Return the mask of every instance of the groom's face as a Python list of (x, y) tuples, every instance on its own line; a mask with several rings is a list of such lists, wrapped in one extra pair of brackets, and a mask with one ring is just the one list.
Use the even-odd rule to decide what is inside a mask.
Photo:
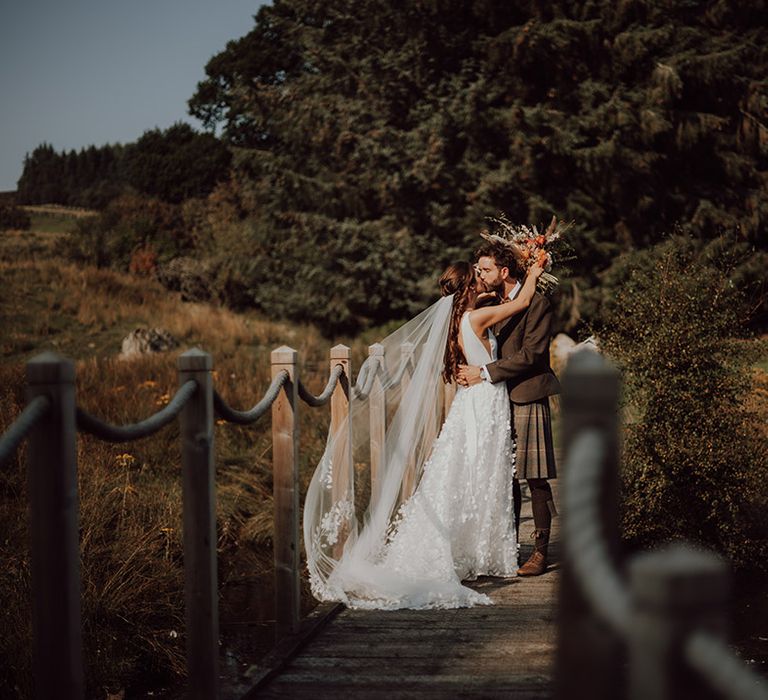
[(499, 268), (493, 257), (483, 256), (478, 259), (477, 266), (479, 280), (485, 287), (488, 291), (499, 292), (503, 292), (504, 284), (504, 280), (507, 271), (507, 267)]

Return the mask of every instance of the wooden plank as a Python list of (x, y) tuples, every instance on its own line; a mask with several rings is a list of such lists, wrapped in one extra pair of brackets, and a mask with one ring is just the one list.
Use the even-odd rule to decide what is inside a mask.
[[(555, 603), (560, 569), (555, 565), (542, 577), (502, 579), (485, 577), (466, 585), (489, 594), (496, 604), (466, 609), (377, 611), (345, 610), (259, 693), (258, 697), (322, 700), (326, 698), (506, 698), (535, 700), (552, 697), (552, 663), (556, 647)], [(526, 500), (520, 536), (523, 542), (531, 533), (530, 502)], [(555, 523), (552, 552), (556, 552), (557, 527)]]
[(272, 407), (273, 481), (274, 511), (275, 610), (276, 620), (275, 631), (278, 641), (282, 636), (298, 633), (300, 621), (299, 536), (298, 436), (298, 423), (296, 413), (298, 402), (298, 387), (297, 354), (295, 350), (284, 346), (271, 352), (272, 378), (284, 370), (288, 372), (288, 377)]
[[(405, 397), (407, 391), (410, 385), (412, 372), (414, 366), (414, 354), (415, 348), (412, 343), (404, 343), (401, 350), (401, 363), (407, 365), (401, 380), (401, 397)], [(400, 496), (401, 502), (405, 502), (413, 493), (415, 486), (415, 455), (411, 455), (405, 467)]]
[[(344, 425), (345, 435), (336, 437), (337, 442), (332, 459), (333, 468), (332, 479), (332, 495), (334, 504), (347, 500), (354, 502), (353, 490), (354, 486), (350, 478), (353, 473), (352, 442), (352, 424), (349, 418), (351, 394), (350, 387), (350, 379), (352, 375), (351, 358), (351, 351), (348, 346), (340, 344), (333, 347), (330, 352), (330, 371), (334, 370), (336, 366), (341, 366), (344, 371), (331, 396), (331, 434), (337, 435)], [(334, 556), (340, 560), (350, 528), (349, 523), (341, 523), (338, 540), (334, 548)]]
[[(619, 467), (618, 436), (620, 377), (618, 370), (608, 365), (599, 354), (585, 350), (571, 355), (562, 379), (563, 391), (561, 402), (563, 447), (569, 451), (577, 435), (586, 428), (598, 428), (606, 439), (606, 452), (600, 478), (598, 510), (601, 530), (609, 559), (618, 570), (620, 565), (619, 520)], [(578, 700), (586, 695), (594, 700), (610, 700), (615, 697), (615, 688), (625, 685), (623, 670), (626, 664), (624, 641), (614, 631), (595, 616), (591, 605), (585, 596), (573, 566), (566, 558), (558, 607), (560, 620), (561, 639), (557, 656), (558, 695), (564, 700)]]
[(191, 349), (178, 357), (179, 386), (190, 380), (197, 381), (198, 389), (180, 412), (180, 428), (182, 448), (182, 476), (186, 641), (189, 697), (203, 699), (218, 695), (219, 675), (219, 635), (216, 533), (216, 508), (212, 358), (209, 354), (197, 349)]
[[(545, 656), (553, 650), (553, 644), (527, 645), (525, 649), (508, 649), (503, 656), (494, 648), (490, 656), (488, 645), (476, 645), (466, 648), (463, 643), (461, 652), (452, 651), (446, 646), (432, 648), (432, 653), (410, 653), (406, 656), (397, 656), (398, 669), (449, 669), (454, 672), (459, 671), (474, 673), (490, 672), (502, 676), (518, 675), (519, 670), (533, 669), (542, 670), (549, 667)], [(299, 671), (327, 668), (345, 669), (360, 673), (360, 660), (347, 654), (322, 656), (301, 656), (295, 659), (286, 670), (286, 675)], [(376, 649), (379, 656), (370, 658), (386, 659), (381, 649)], [(369, 671), (373, 663), (363, 673)], [(424, 656), (429, 657), (426, 661)]]
[(495, 686), (490, 690), (483, 688), (464, 688), (458, 689), (452, 686), (445, 687), (439, 684), (433, 684), (427, 687), (410, 688), (400, 685), (381, 688), (366, 688), (362, 697), (360, 688), (338, 686), (332, 687), (313, 685), (276, 685), (258, 697), (271, 698), (288, 698), (292, 700), (339, 700), (339, 698), (352, 698), (363, 697), (367, 700), (425, 700), (440, 699), (449, 700), (471, 698), (503, 698), (507, 700), (547, 700), (553, 696), (547, 685), (534, 682), (524, 685), (505, 685)]
[(371, 497), (372, 501), (376, 499), (379, 486), (378, 476), (384, 453), (386, 422), (386, 396), (383, 388), (382, 375), (385, 360), (383, 345), (376, 343), (368, 347), (374, 374), (373, 384), (369, 396), (370, 466)]
[(81, 589), (78, 522), (78, 486), (76, 432), (75, 366), (73, 362), (47, 352), (33, 358), (27, 365), (27, 402), (39, 396), (47, 396), (52, 406), (32, 429), (27, 440), (28, 458), (29, 529), (32, 589), (32, 663), (36, 698), (58, 697), (67, 700), (78, 700), (84, 696), (81, 619)]
[(258, 663), (248, 668), (242, 676), (231, 683), (229, 687), (222, 689), (222, 698), (236, 698), (240, 700), (256, 697), (269, 680), (277, 676), (297, 652), (341, 611), (343, 605), (336, 603), (321, 603), (302, 620), (300, 629), (297, 634), (284, 637), (279, 641), (269, 654)]
[[(285, 683), (289, 680), (293, 684), (334, 685), (341, 685), (360, 688), (365, 687), (381, 687), (389, 685), (398, 688), (402, 686), (431, 686), (436, 683), (457, 688), (473, 687), (494, 687), (493, 679), (483, 678), (468, 674), (442, 674), (437, 678), (435, 674), (425, 673), (399, 673), (393, 673), (393, 669), (381, 666), (376, 673), (363, 674), (355, 673), (332, 675), (322, 670), (315, 670), (292, 673), (288, 670), (281, 678), (281, 682)], [(533, 679), (540, 684), (548, 682), (547, 676), (531, 674), (523, 677), (528, 680)], [(515, 678), (506, 678), (505, 684), (511, 684), (515, 682)]]

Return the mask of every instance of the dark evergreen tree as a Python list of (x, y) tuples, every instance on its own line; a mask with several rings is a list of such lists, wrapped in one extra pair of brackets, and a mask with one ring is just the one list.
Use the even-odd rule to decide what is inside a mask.
[(87, 149), (56, 152), (50, 144), (42, 144), (26, 157), (22, 174), (17, 185), (17, 200), (24, 204), (41, 204), (50, 203), (84, 207), (102, 208), (111, 198), (126, 189), (118, 165), (121, 157), (122, 145), (91, 146)]
[(123, 166), (127, 182), (138, 191), (177, 204), (188, 198), (206, 196), (228, 173), (231, 157), (229, 150), (214, 136), (197, 132), (186, 123), (178, 123), (165, 130), (151, 130), (144, 133), (137, 141), (126, 148)]
[[(395, 246), (396, 231), (406, 272), (393, 297), (415, 295), (414, 281), (426, 289), (443, 263), (472, 249), (486, 217), (504, 209), (512, 219), (536, 223), (556, 213), (579, 222), (571, 237), (578, 256), (572, 273), (583, 286), (595, 286), (601, 274), (622, 251), (648, 247), (678, 227), (705, 241), (734, 230), (750, 248), (767, 249), (768, 118), (768, 12), (764, 0), (746, 5), (732, 0), (607, 0), (498, 3), (487, 0), (403, 0), (392, 4), (365, 0), (279, 0), (259, 10), (253, 30), (211, 59), (190, 105), (191, 112), (236, 148), (243, 202), (253, 221), (243, 246), (263, 252), (257, 262), (266, 270), (287, 250), (302, 250), (298, 276), (320, 267), (331, 289), (343, 289), (342, 268), (356, 290), (366, 285), (371, 253), (343, 244), (350, 227), (377, 231)], [(276, 312), (331, 320), (313, 295), (291, 309), (277, 302)], [(384, 319), (403, 313), (403, 303), (384, 304), (359, 322)], [(267, 231), (281, 241), (280, 253), (268, 249), (255, 231)], [(280, 283), (254, 272), (248, 283), (262, 290)], [(322, 257), (331, 235), (339, 260)]]
[(147, 131), (136, 143), (125, 146), (119, 145), (89, 146), (80, 150), (56, 152), (50, 144), (43, 144), (26, 157), (22, 174), (17, 186), (19, 203), (27, 204), (51, 203), (103, 209), (111, 200), (131, 189), (176, 204), (190, 197), (205, 197), (228, 173), (231, 157), (229, 149), (212, 135), (197, 133), (189, 125), (179, 123), (164, 131), (158, 130)]

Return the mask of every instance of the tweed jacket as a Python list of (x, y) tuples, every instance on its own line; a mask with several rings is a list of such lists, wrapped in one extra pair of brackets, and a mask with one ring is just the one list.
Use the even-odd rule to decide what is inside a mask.
[(513, 317), (495, 330), (499, 349), (498, 360), (486, 365), (486, 370), (492, 382), (506, 381), (511, 401), (515, 403), (530, 403), (560, 392), (560, 384), (551, 367), (549, 358), (550, 340), (553, 311), (550, 299), (536, 291), (527, 310)]

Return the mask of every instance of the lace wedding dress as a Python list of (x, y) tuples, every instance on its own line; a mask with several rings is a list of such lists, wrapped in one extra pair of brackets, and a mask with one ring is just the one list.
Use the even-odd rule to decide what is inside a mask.
[[(514, 472), (514, 453), (510, 430), (510, 406), (504, 383), (483, 382), (469, 388), (459, 387), (439, 434), (424, 465), (415, 493), (396, 510), (370, 508), (360, 534), (352, 536), (343, 554), (324, 577), (312, 565), (314, 552), (309, 548), (310, 576), (315, 596), (324, 600), (339, 600), (354, 608), (396, 609), (452, 608), (492, 603), (488, 597), (461, 584), (461, 580), (471, 580), (480, 575), (507, 577), (516, 576), (518, 553), (513, 513), (512, 483)], [(497, 343), (490, 332), (490, 353), (472, 329), (467, 312), (461, 320), (460, 331), (466, 358), (471, 365), (483, 365), (497, 358)], [(317, 532), (338, 531), (341, 511), (330, 510), (322, 526), (308, 533), (305, 520), (305, 536), (317, 540)]]

